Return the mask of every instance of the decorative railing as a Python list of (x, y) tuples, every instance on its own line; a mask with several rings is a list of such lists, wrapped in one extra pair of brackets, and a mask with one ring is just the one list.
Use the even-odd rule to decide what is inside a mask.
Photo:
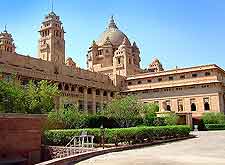
[(70, 141), (65, 147), (63, 146), (49, 146), (49, 148), (50, 154), (52, 159), (58, 158), (62, 158), (68, 156), (75, 155), (81, 153), (88, 152), (96, 150), (93, 146), (93, 142), (94, 136), (90, 135), (83, 135), (79, 136), (74, 136)]

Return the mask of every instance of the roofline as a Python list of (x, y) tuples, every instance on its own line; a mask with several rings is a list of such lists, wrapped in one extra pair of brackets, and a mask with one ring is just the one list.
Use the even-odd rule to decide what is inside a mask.
[[(143, 78), (145, 78), (149, 76), (160, 76), (160, 74), (167, 74), (167, 73), (169, 74), (171, 72), (184, 71), (188, 69), (202, 69), (202, 67), (204, 67), (203, 70), (204, 69), (208, 69), (206, 68), (205, 67), (212, 67), (216, 69), (218, 69), (224, 73), (225, 75), (225, 71), (222, 68), (215, 64), (208, 64), (206, 65), (202, 65), (190, 67), (180, 68), (163, 71), (157, 72), (150, 72), (137, 74), (131, 75), (128, 76), (127, 79), (134, 79), (138, 78), (136, 79), (140, 78), (140, 79), (143, 77), (138, 77), (140, 76), (144, 76)], [(209, 68), (211, 69), (213, 68)]]

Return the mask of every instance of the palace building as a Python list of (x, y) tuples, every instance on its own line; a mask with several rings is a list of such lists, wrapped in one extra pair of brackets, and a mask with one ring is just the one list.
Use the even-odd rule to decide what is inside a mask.
[(129, 39), (117, 26), (112, 16), (105, 31), (101, 34), (99, 39), (93, 41), (87, 53), (87, 69), (80, 69), (70, 56), (65, 60), (65, 43), (64, 36), (65, 32), (60, 18), (52, 10), (44, 19), (39, 30), (40, 36), (38, 43), (38, 57), (36, 58), (16, 53), (16, 48), (13, 41), (12, 35), (5, 29), (0, 35), (0, 67), (3, 79), (10, 79), (12, 74), (16, 74), (18, 80), (25, 85), (31, 80), (37, 81), (44, 80), (57, 84), (63, 95), (56, 99), (57, 105), (64, 104), (77, 104), (79, 108), (89, 113), (95, 113), (103, 109), (104, 105), (112, 99), (117, 94), (126, 95), (130, 94), (136, 96), (145, 103), (155, 103), (159, 105), (160, 109), (159, 115), (172, 111), (178, 114), (182, 123), (190, 124), (201, 117), (203, 113), (212, 112), (225, 112), (224, 104), (225, 100), (224, 94), (225, 90), (225, 73), (223, 69), (214, 64), (198, 66), (186, 68), (178, 68), (171, 70), (164, 70), (158, 58), (154, 58), (152, 62), (147, 69), (140, 68), (140, 50), (135, 42), (131, 43)]

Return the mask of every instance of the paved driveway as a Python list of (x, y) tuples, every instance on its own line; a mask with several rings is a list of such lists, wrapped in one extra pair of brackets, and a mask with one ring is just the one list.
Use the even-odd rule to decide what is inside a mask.
[(210, 132), (199, 132), (199, 138), (192, 139), (170, 143), (155, 146), (132, 150), (111, 153), (95, 157), (82, 162), (78, 163), (78, 165), (225, 165), (225, 131), (214, 131)]

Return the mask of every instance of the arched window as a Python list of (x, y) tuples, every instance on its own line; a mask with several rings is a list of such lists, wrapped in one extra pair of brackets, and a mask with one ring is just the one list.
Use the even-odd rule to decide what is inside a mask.
[(167, 111), (171, 111), (171, 109), (170, 105), (167, 105), (166, 108)]
[(65, 86), (65, 89), (66, 91), (69, 90), (69, 87), (67, 83)]
[(87, 92), (88, 94), (92, 94), (92, 89), (90, 88), (88, 88)]
[(141, 84), (143, 82), (139, 81), (138, 80), (138, 84)]
[(61, 82), (58, 86), (58, 89), (61, 90), (62, 90), (62, 86)]
[(196, 105), (197, 104), (193, 103), (191, 105), (191, 111), (196, 111)]
[(83, 87), (79, 87), (78, 91), (79, 89), (79, 93), (83, 93), (84, 91)]
[(71, 91), (75, 91), (75, 89), (74, 84), (71, 88)]
[(208, 102), (205, 102), (204, 105), (204, 110), (206, 111), (210, 110), (210, 107)]
[(100, 90), (98, 89), (96, 89), (96, 95), (100, 95)]

